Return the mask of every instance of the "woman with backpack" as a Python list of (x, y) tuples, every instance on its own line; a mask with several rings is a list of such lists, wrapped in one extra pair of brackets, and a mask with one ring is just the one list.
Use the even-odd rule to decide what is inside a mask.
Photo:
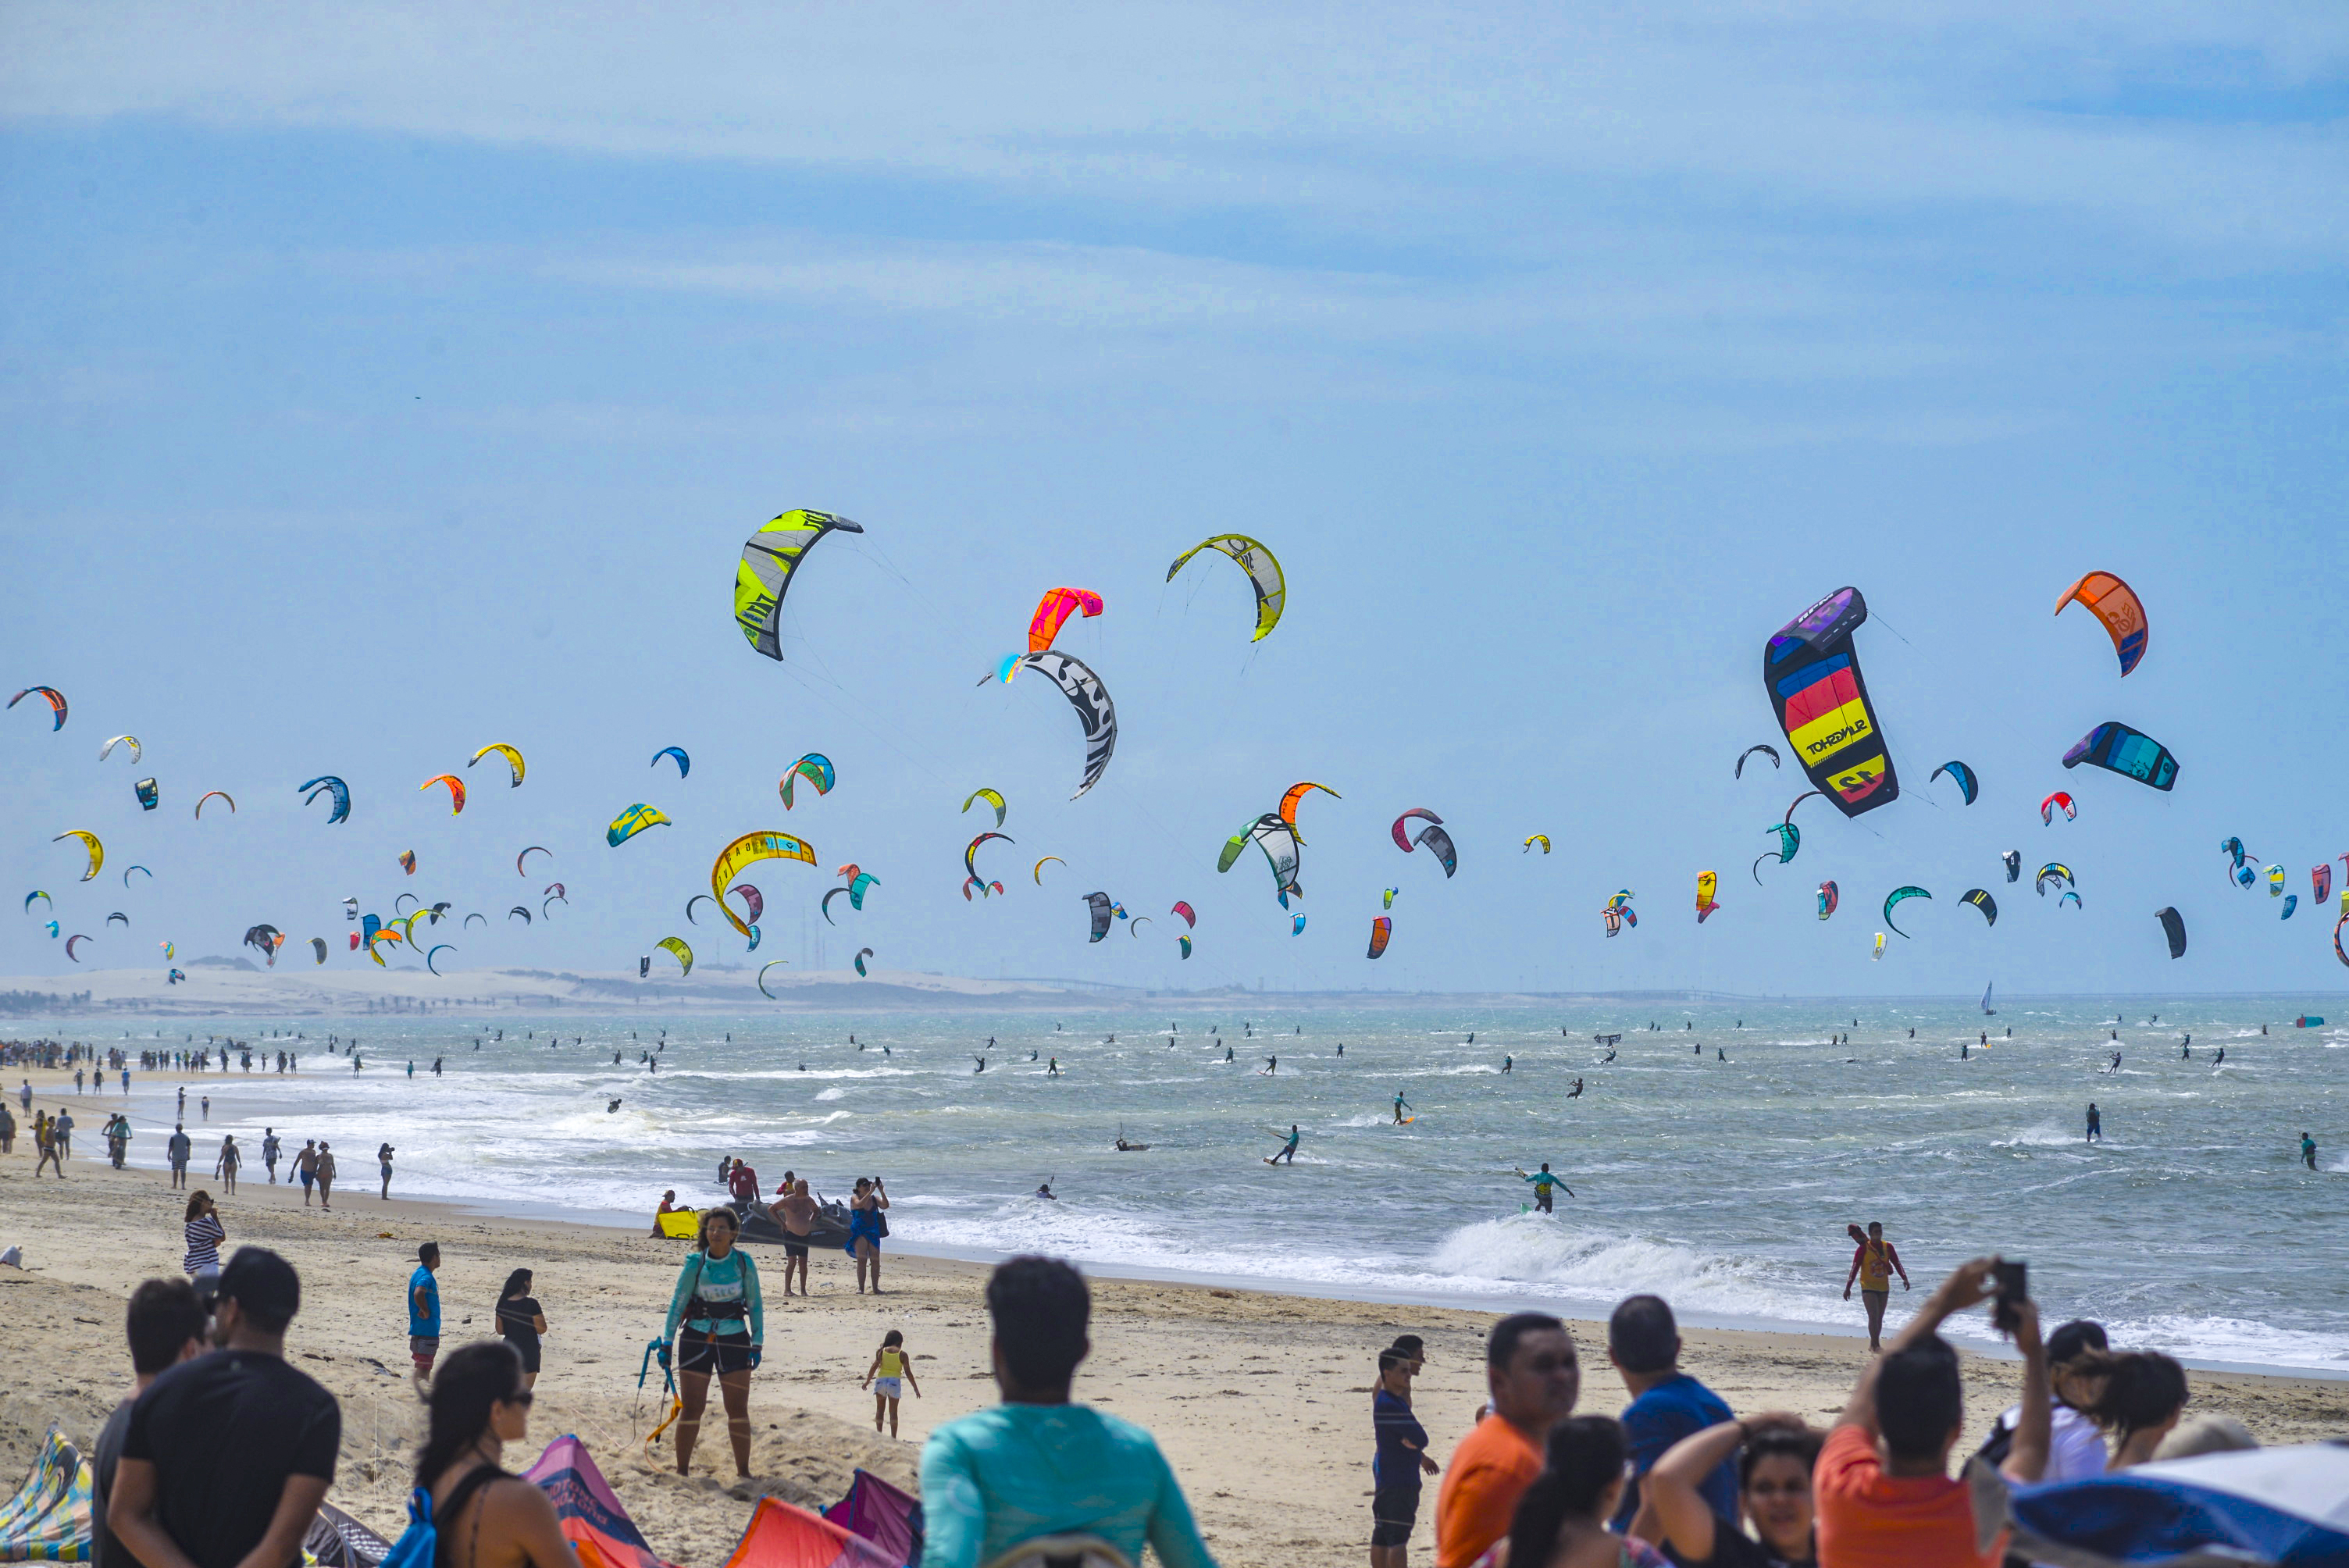
[(696, 1250), (682, 1267), (663, 1331), (661, 1355), (665, 1367), (674, 1355), (682, 1408), (675, 1432), (678, 1472), (688, 1474), (713, 1374), (719, 1378), (739, 1479), (750, 1480), (751, 1431), (747, 1405), (750, 1377), (761, 1361), (763, 1336), (763, 1307), (755, 1262), (736, 1244), (740, 1223), (730, 1208), (715, 1207), (701, 1215)]
[(448, 1357), (430, 1386), (429, 1435), (418, 1460), (410, 1523), (381, 1568), (575, 1568), (576, 1561), (550, 1500), (538, 1487), (502, 1470), (499, 1462), (504, 1442), (525, 1440), (533, 1393), (525, 1385), (519, 1356), (502, 1339), (466, 1344)]

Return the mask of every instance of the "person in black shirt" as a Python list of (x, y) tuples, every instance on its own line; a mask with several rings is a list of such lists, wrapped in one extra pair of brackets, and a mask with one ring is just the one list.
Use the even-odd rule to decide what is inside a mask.
[(146, 1568), (291, 1568), (334, 1475), (340, 1434), (340, 1409), (330, 1393), (284, 1360), (284, 1334), (299, 1307), (299, 1278), (290, 1263), (264, 1248), (241, 1248), (219, 1276), (212, 1339), (221, 1348), (165, 1372), (133, 1405), (107, 1519), (120, 1544)]
[(502, 1289), (496, 1310), (497, 1330), (520, 1357), (524, 1377), (523, 1387), (533, 1387), (541, 1367), (541, 1336), (548, 1328), (539, 1302), (530, 1295), (534, 1275), (531, 1270), (518, 1268), (512, 1272)]
[(145, 1281), (133, 1292), (128, 1306), (126, 1326), (135, 1378), (133, 1396), (123, 1400), (110, 1415), (96, 1444), (93, 1463), (91, 1562), (111, 1568), (137, 1568), (137, 1560), (117, 1541), (108, 1524), (107, 1512), (133, 1405), (164, 1370), (203, 1353), (208, 1315), (190, 1281), (156, 1278)]
[[(1811, 1478), (1824, 1438), (1793, 1415), (1773, 1413), (1714, 1425), (1681, 1440), (1658, 1460), (1645, 1479), (1649, 1508), (1661, 1524), (1660, 1543), (1673, 1562), (1690, 1568), (1810, 1568), (1816, 1560)], [(1736, 1520), (1721, 1518), (1699, 1490), (1707, 1476), (1736, 1455), (1741, 1511), (1752, 1522), (1759, 1541), (1743, 1532)]]

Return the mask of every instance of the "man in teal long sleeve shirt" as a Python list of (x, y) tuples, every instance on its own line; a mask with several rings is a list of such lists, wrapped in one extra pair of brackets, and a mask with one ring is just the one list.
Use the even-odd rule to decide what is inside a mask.
[(920, 1568), (979, 1568), (1024, 1542), (1046, 1536), (1083, 1534), (1100, 1537), (1138, 1565), (1146, 1542), (1164, 1568), (1216, 1568), (1171, 1468), (1146, 1430), (1069, 1399), (1075, 1368), (1088, 1352), (1089, 1290), (1076, 1269), (1058, 1260), (1026, 1255), (997, 1268), (988, 1287), (994, 1375), (1004, 1402), (934, 1429), (921, 1457), (921, 1490), (927, 1531)]

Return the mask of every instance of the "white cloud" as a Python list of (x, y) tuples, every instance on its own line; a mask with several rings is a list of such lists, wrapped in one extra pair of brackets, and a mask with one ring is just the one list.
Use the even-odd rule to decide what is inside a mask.
[(1505, 243), (1507, 231), (1570, 229), (1581, 181), (1671, 182), (1684, 202), (1796, 203), (1894, 212), (1954, 202), (2073, 215), (2185, 243), (2270, 252), (2338, 251), (2349, 203), (2342, 134), (2330, 124), (2225, 124), (2100, 108), (2132, 88), (2220, 84), (2252, 96), (2337, 82), (2349, 53), (2349, 10), (2279, 5), (1494, 6), (1019, 5), (575, 6), (405, 4), (193, 5), (175, 2), (93, 8), (68, 3), (12, 5), (0, 54), (0, 103), (17, 119), (159, 115), (229, 127), (339, 128), (635, 157), (739, 160), (936, 178), (1160, 207), (1237, 207), (1316, 223)]

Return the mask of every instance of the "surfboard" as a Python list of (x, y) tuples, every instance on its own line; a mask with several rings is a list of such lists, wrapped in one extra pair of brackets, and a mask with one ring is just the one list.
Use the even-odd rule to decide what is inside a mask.
[(1410, 1125), (1415, 1122), (1416, 1119), (1415, 1113), (1413, 1116), (1403, 1118), (1397, 1125)]

